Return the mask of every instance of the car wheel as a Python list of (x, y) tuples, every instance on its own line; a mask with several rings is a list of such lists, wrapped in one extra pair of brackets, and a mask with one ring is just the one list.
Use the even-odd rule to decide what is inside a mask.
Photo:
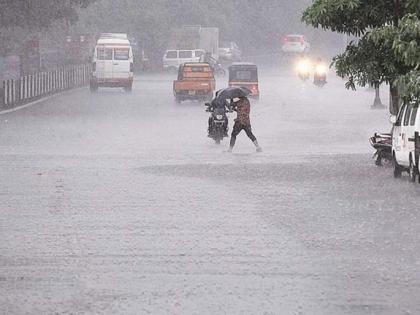
[(412, 161), (412, 159), (410, 156), (410, 161), (409, 174), (410, 182), (415, 183), (416, 181), (417, 174), (416, 167)]
[(393, 158), (394, 160), (394, 178), (401, 178), (402, 174), (402, 169), (401, 167), (397, 162), (395, 157), (395, 153)]

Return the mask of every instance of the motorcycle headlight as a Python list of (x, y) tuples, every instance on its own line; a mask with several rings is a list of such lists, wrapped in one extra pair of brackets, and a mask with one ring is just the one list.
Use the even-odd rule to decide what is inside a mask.
[(327, 67), (324, 65), (317, 65), (316, 69), (316, 73), (319, 75), (323, 75), (327, 73)]
[(223, 119), (223, 115), (216, 115), (216, 117), (218, 120), (222, 120)]
[(296, 70), (297, 68), (297, 72), (301, 74), (305, 73), (309, 73), (311, 69), (311, 65), (309, 61), (307, 60), (301, 60), (297, 65)]

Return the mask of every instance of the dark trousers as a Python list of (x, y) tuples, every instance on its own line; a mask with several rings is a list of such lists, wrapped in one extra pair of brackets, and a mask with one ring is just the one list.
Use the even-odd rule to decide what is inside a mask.
[(236, 121), (233, 127), (233, 129), (230, 142), (230, 147), (234, 147), (236, 140), (236, 138), (242, 130), (244, 130), (249, 138), (250, 138), (252, 142), (255, 142), (257, 140), (252, 131), (251, 125), (246, 125), (239, 123), (241, 122)]

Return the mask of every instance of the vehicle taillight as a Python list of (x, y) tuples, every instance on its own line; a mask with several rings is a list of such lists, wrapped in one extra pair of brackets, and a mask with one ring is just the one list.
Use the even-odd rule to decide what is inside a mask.
[(288, 37), (287, 36), (283, 38), (283, 42), (286, 43), (288, 42)]
[(301, 44), (304, 44), (304, 38), (302, 36), (300, 39)]

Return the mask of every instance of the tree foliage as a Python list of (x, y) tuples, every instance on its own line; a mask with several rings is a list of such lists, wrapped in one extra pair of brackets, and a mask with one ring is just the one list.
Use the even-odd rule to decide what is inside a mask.
[(77, 9), (87, 6), (95, 0), (36, 0), (0, 0), (0, 27), (6, 27), (8, 28), (19, 27), (41, 29), (49, 27), (55, 21), (59, 20), (69, 22), (71, 23), (77, 21)]
[(410, 14), (401, 19), (401, 20), (397, 26), (390, 25), (386, 25), (373, 31), (370, 35), (370, 39), (377, 44), (386, 43), (392, 51), (395, 59), (406, 67), (408, 71), (397, 78), (396, 82), (399, 86), (403, 87), (402, 92), (403, 92), (402, 96), (405, 101), (411, 101), (414, 99), (420, 99), (420, 20), (418, 16), (413, 14)]
[(341, 33), (349, 34), (360, 37), (359, 41), (351, 42), (343, 53), (335, 57), (333, 63), (339, 76), (348, 79), (346, 86), (350, 88), (355, 88), (356, 84), (361, 86), (372, 85), (377, 85), (381, 83), (389, 83), (391, 87), (391, 97), (392, 101), (391, 112), (395, 113), (398, 109), (399, 100), (397, 85), (399, 79), (407, 80), (414, 75), (412, 71), (414, 66), (412, 55), (418, 53), (417, 40), (404, 41), (407, 35), (418, 22), (409, 23), (407, 16), (418, 16), (420, 12), (420, 0), (315, 0), (312, 5), (303, 13), (303, 20), (314, 27), (326, 29)]

